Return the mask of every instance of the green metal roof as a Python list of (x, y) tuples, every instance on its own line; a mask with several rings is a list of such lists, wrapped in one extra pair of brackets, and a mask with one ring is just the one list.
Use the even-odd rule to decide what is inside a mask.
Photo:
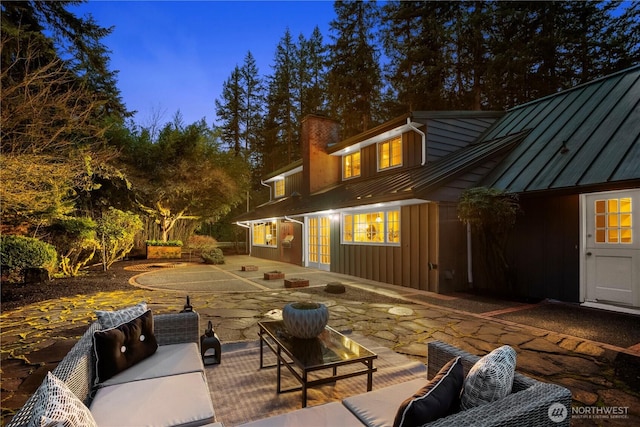
[[(481, 143), (469, 145), (425, 166), (383, 174), (364, 180), (343, 183), (310, 196), (286, 197), (268, 202), (234, 219), (241, 221), (287, 216), (293, 216), (325, 210), (353, 207), (375, 203), (415, 199), (430, 200), (433, 191), (438, 190), (456, 178), (510, 150), (527, 136), (527, 130)], [(460, 193), (462, 189), (457, 188), (452, 190)]]
[(529, 135), (487, 175), (481, 184), (517, 193), (594, 186), (640, 180), (640, 65), (512, 109), (489, 130), (482, 140), (486, 141), (529, 129)]

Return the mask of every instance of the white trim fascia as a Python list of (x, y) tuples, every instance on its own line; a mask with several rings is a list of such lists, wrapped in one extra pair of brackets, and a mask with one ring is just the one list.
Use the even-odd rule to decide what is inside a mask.
[(289, 176), (303, 171), (303, 167), (302, 166), (298, 166), (298, 167), (292, 169), (277, 175), (273, 177), (263, 181), (265, 183), (271, 183), (276, 181), (281, 180)]
[(370, 145), (400, 136), (406, 132), (415, 130), (415, 128), (424, 126), (424, 123), (414, 122), (408, 122), (408, 123), (377, 135), (363, 141), (358, 142), (333, 153), (330, 154), (333, 156), (342, 156), (359, 150)]

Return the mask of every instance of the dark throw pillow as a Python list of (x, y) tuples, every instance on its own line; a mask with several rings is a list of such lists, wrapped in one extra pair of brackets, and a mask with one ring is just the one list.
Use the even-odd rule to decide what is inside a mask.
[(138, 317), (126, 323), (110, 329), (95, 332), (93, 337), (96, 360), (96, 371), (97, 377), (95, 383), (98, 384), (105, 381), (155, 353), (158, 346), (153, 329), (153, 319), (151, 309)]
[(410, 398), (404, 401), (399, 408), (395, 417), (393, 427), (410, 427), (421, 426), (426, 423), (430, 422), (454, 412), (458, 406), (460, 394), (464, 379), (464, 372), (460, 357), (456, 357), (443, 366), (433, 379), (428, 382), (424, 387), (419, 390)]

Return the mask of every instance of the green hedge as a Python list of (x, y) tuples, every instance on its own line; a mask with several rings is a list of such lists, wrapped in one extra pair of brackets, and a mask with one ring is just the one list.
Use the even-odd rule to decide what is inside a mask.
[(179, 247), (183, 246), (183, 242), (180, 240), (171, 240), (164, 242), (166, 241), (156, 240), (147, 240), (146, 242), (147, 246), (174, 246)]
[(22, 275), (25, 269), (30, 268), (44, 268), (51, 274), (55, 272), (58, 263), (56, 250), (54, 246), (37, 239), (23, 236), (9, 235), (4, 235), (0, 237), (0, 262), (3, 268), (7, 269), (10, 276), (17, 274)]

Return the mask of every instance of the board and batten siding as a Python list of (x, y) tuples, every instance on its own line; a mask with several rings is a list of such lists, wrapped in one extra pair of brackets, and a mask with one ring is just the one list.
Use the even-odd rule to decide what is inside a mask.
[(438, 205), (434, 203), (426, 203), (417, 205), (401, 207), (401, 246), (340, 244), (340, 228), (338, 223), (332, 227), (331, 243), (331, 271), (400, 286), (434, 292), (438, 292), (438, 269), (430, 269), (429, 264), (437, 266), (439, 261), (438, 256), (439, 229), (438, 214)]

